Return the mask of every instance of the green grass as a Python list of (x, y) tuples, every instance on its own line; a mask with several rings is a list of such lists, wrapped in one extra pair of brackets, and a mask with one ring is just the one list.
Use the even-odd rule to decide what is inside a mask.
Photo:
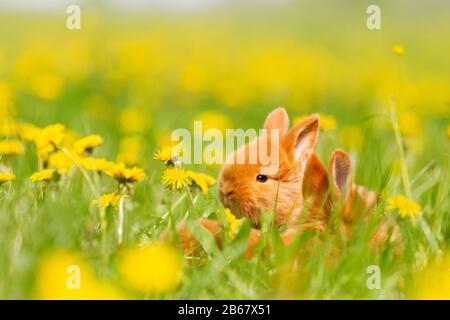
[[(182, 281), (174, 291), (154, 295), (133, 292), (124, 284), (117, 271), (117, 258), (122, 249), (116, 245), (117, 211), (107, 212), (109, 227), (104, 236), (99, 231), (99, 210), (90, 203), (95, 197), (79, 169), (75, 168), (66, 176), (42, 189), (28, 178), (38, 167), (35, 147), (27, 142), (25, 155), (0, 159), (0, 172), (11, 167), (18, 179), (0, 186), (0, 299), (33, 299), (39, 264), (46, 253), (58, 247), (81, 253), (97, 276), (133, 298), (208, 299), (245, 299), (300, 298), (339, 299), (353, 298), (384, 299), (408, 298), (416, 274), (435, 258), (447, 252), (450, 241), (450, 184), (449, 139), (444, 132), (448, 122), (448, 96), (439, 84), (448, 62), (442, 55), (449, 47), (440, 37), (429, 37), (415, 34), (412, 22), (402, 18), (397, 7), (392, 7), (386, 19), (398, 29), (371, 35), (351, 24), (361, 22), (355, 12), (326, 11), (327, 16), (335, 14), (345, 22), (339, 30), (326, 30), (319, 24), (321, 8), (297, 5), (291, 13), (279, 9), (245, 21), (241, 13), (218, 14), (215, 24), (206, 16), (147, 22), (138, 20), (126, 29), (124, 21), (101, 25), (75, 36), (57, 28), (60, 19), (33, 18), (16, 20), (17, 29), (0, 28), (2, 34), (17, 37), (19, 45), (5, 45), (1, 78), (11, 83), (14, 89), (16, 119), (42, 126), (58, 122), (81, 135), (96, 133), (105, 138), (105, 144), (96, 150), (94, 155), (114, 160), (118, 152), (120, 139), (127, 135), (118, 126), (119, 113), (126, 107), (137, 106), (148, 111), (149, 127), (138, 133), (144, 140), (139, 165), (145, 169), (146, 180), (136, 183), (132, 196), (125, 202), (124, 247), (157, 240), (188, 214), (193, 233), (202, 245), (201, 263), (184, 261)], [(337, 128), (320, 133), (317, 153), (326, 165), (332, 150), (339, 147), (348, 150), (353, 160), (355, 182), (368, 187), (382, 196), (369, 221), (360, 221), (355, 225), (354, 236), (349, 242), (339, 235), (339, 218), (324, 234), (302, 233), (289, 248), (280, 245), (279, 231), (273, 227), (270, 212), (263, 215), (263, 240), (257, 255), (251, 260), (242, 257), (250, 225), (244, 222), (235, 240), (225, 239), (221, 248), (217, 247), (210, 234), (192, 224), (198, 216), (222, 219), (223, 208), (217, 197), (217, 186), (210, 188), (208, 195), (194, 193), (195, 209), (191, 209), (187, 195), (163, 187), (160, 182), (163, 165), (152, 157), (164, 132), (179, 128), (192, 128), (193, 121), (200, 112), (211, 109), (230, 118), (235, 128), (260, 128), (268, 112), (279, 104), (286, 106), (291, 117), (320, 111), (336, 118)], [(63, 94), (54, 101), (43, 101), (31, 93), (26, 80), (16, 75), (13, 62), (31, 45), (33, 21), (40, 21), (49, 36), (41, 44), (50, 43), (56, 57), (52, 68), (61, 74), (66, 83)], [(405, 86), (414, 84), (421, 89), (416, 106), (406, 95), (414, 90), (405, 90), (402, 111), (412, 111), (419, 120), (417, 135), (403, 135), (404, 166), (409, 178), (406, 188), (399, 160), (402, 156), (389, 117), (389, 97), (378, 90), (387, 81), (398, 76), (397, 60), (389, 50), (397, 42), (406, 43), (406, 54), (402, 58)], [(224, 67), (216, 61), (228, 61), (232, 76), (243, 89), (247, 84), (253, 94), (243, 105), (235, 108), (226, 107), (209, 85), (198, 92), (189, 92), (180, 88), (176, 81), (183, 66), (190, 63), (204, 64), (212, 71)], [(288, 74), (310, 69), (310, 75), (280, 87), (269, 82), (260, 84), (258, 76), (251, 78), (258, 85), (248, 84), (246, 76), (250, 71), (242, 66), (269, 48), (281, 45), (280, 52), (301, 66)], [(135, 38), (154, 44), (155, 39), (160, 39), (149, 73), (120, 73), (116, 44)], [(369, 240), (380, 219), (385, 216), (398, 221), (404, 247), (403, 256), (394, 258), (392, 245), (379, 254), (369, 249)], [(63, 50), (60, 40), (86, 40), (91, 50), (88, 61), (92, 70), (75, 81), (60, 67), (67, 62), (59, 50)], [(422, 219), (401, 219), (386, 210), (387, 198), (404, 193), (422, 206)], [(381, 290), (369, 290), (367, 267), (377, 264), (381, 271)], [(360, 147), (350, 148), (342, 133), (348, 125), (360, 128)], [(99, 192), (105, 193), (117, 190), (117, 183), (111, 178), (102, 174), (94, 179)], [(443, 12), (436, 10), (418, 22), (420, 27), (434, 19), (441, 21), (443, 34), (448, 34), (448, 20)], [(220, 166), (185, 165), (190, 169), (217, 176)], [(87, 104), (94, 96), (102, 96), (107, 109)], [(217, 52), (207, 39), (223, 38), (222, 49)], [(267, 26), (266, 14), (275, 19), (276, 27)], [(397, 93), (400, 83), (394, 81), (389, 93)], [(233, 37), (243, 26), (249, 27), (247, 31)], [(265, 254), (269, 242), (274, 245), (270, 254)], [(305, 62), (290, 55), (314, 59)], [(169, 216), (170, 207), (182, 197)], [(430, 92), (424, 83), (434, 84)], [(212, 27), (206, 33), (204, 25)], [(235, 19), (228, 22), (228, 14)]]
[[(291, 248), (276, 246), (270, 256), (260, 255), (249, 261), (242, 257), (248, 228), (244, 226), (235, 241), (226, 243), (220, 251), (208, 235), (199, 230), (195, 234), (207, 250), (208, 263), (204, 265), (186, 265), (182, 284), (179, 289), (164, 296), (168, 298), (240, 299), (283, 298), (404, 298), (402, 285), (414, 271), (437, 253), (419, 224), (408, 220), (398, 220), (405, 248), (403, 257), (395, 259), (390, 248), (378, 256), (368, 249), (370, 235), (373, 230), (372, 221), (358, 223), (352, 240), (346, 244), (336, 233), (328, 232), (324, 235), (308, 234), (301, 236)], [(114, 282), (114, 261), (117, 251), (114, 241), (114, 230), (110, 228), (108, 247), (105, 253), (99, 234), (92, 231), (92, 225), (98, 222), (98, 212), (89, 205), (94, 196), (79, 171), (75, 170), (58, 182), (52, 182), (44, 191), (44, 199), (38, 200), (39, 188), (27, 179), (35, 167), (36, 158), (24, 156), (12, 160), (18, 180), (12, 185), (1, 186), (0, 229), (0, 292), (2, 298), (27, 298), (32, 293), (36, 267), (41, 254), (52, 248), (67, 248), (82, 252), (99, 275)], [(162, 167), (156, 160), (147, 160), (145, 167), (148, 177), (142, 182), (137, 184), (132, 200), (127, 202), (124, 229), (126, 246), (157, 239), (169, 227), (169, 218), (162, 219), (170, 204), (172, 194), (159, 183)], [(412, 195), (422, 205), (424, 218), (440, 251), (446, 250), (449, 236), (448, 165), (434, 162), (416, 166), (410, 171)], [(377, 134), (372, 132), (365, 136), (366, 146), (358, 155), (356, 166), (356, 182), (369, 186), (387, 196), (404, 193), (399, 173), (393, 172), (387, 153), (397, 154), (396, 145), (380, 142)], [(195, 210), (202, 217), (215, 216), (222, 208), (216, 197), (216, 189), (212, 188), (208, 196), (199, 195)], [(367, 290), (367, 266), (377, 264), (382, 271), (382, 290)], [(172, 213), (176, 220), (181, 220), (189, 206), (186, 196)], [(102, 176), (100, 182), (102, 193), (115, 189), (115, 183), (108, 177)], [(383, 199), (373, 215), (374, 222), (387, 211)], [(278, 237), (278, 231), (269, 227), (266, 237)], [(183, 194), (176, 191), (173, 196), (177, 199)], [(337, 247), (340, 251), (339, 255), (332, 254)], [(387, 135), (393, 141), (393, 132)], [(106, 257), (107, 264), (100, 263)]]

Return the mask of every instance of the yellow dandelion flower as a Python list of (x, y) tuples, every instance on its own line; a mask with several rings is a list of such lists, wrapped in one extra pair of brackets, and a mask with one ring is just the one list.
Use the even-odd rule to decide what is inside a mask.
[(394, 45), (392, 49), (393, 53), (395, 53), (395, 54), (400, 56), (404, 54), (404, 50), (405, 51), (403, 46), (399, 44), (395, 44), (397, 45)]
[(129, 165), (136, 165), (138, 162), (138, 155), (134, 153), (127, 152), (123, 152), (118, 154), (116, 159), (118, 163), (119, 162)]
[(105, 209), (109, 207), (116, 208), (119, 206), (119, 203), (122, 196), (121, 195), (114, 192), (113, 193), (105, 194), (101, 195), (100, 200), (93, 200), (92, 203), (95, 204), (99, 204)]
[(215, 184), (216, 183), (216, 179), (210, 176), (205, 174), (204, 176), (205, 180), (209, 187), (210, 186), (211, 186)]
[(166, 163), (172, 159), (173, 155), (173, 146), (169, 145), (164, 145), (166, 146), (162, 146), (159, 150), (154, 153), (154, 157), (152, 157), (156, 160), (159, 160), (165, 163)]
[(78, 133), (72, 130), (66, 129), (65, 132), (63, 140), (61, 144), (64, 147), (71, 149), (73, 149), (75, 143), (78, 139)]
[(0, 155), (19, 155), (24, 153), (24, 149), (22, 144), (21, 141), (17, 140), (3, 140), (1, 141), (0, 142)]
[(320, 121), (320, 126), (323, 131), (331, 131), (335, 129), (336, 127), (336, 121), (334, 117), (330, 115), (322, 114), (324, 113), (319, 113)]
[(183, 168), (175, 167), (167, 167), (163, 172), (163, 177), (162, 175), (161, 183), (166, 186), (171, 186), (173, 190), (174, 189), (175, 189), (179, 190), (185, 188), (188, 184), (189, 186), (190, 182), (189, 177), (187, 173)]
[(10, 173), (0, 173), (0, 185), (4, 183), (12, 181), (16, 179), (16, 176), (14, 174)]
[[(52, 168), (57, 170), (59, 174), (67, 174), (68, 172), (75, 164), (71, 157), (70, 157), (63, 152), (59, 151), (57, 151), (49, 156), (48, 161), (48, 166)], [(72, 157), (76, 157), (73, 154)]]
[(59, 76), (55, 74), (51, 73), (40, 73), (32, 78), (32, 90), (35, 95), (40, 98), (46, 100), (53, 100), (57, 99), (60, 95), (62, 91), (63, 87), (63, 79)]
[(234, 239), (237, 233), (237, 231), (240, 225), (241, 221), (234, 216), (229, 208), (225, 208), (224, 211), (229, 225), (229, 229), (228, 234), (231, 239)]
[(111, 285), (102, 281), (98, 280), (93, 271), (80, 254), (66, 250), (60, 249), (56, 249), (43, 255), (41, 258), (36, 271), (36, 281), (33, 291), (34, 299), (52, 300), (56, 299), (67, 300), (104, 300), (102, 299), (111, 300), (124, 299), (127, 297)]
[(216, 181), (215, 179), (203, 173), (197, 173), (192, 171), (188, 171), (186, 172), (188, 176), (188, 177), (192, 179), (192, 180), (201, 190), (204, 194), (208, 194), (208, 187), (214, 185)]
[(0, 136), (4, 136), (8, 137), (11, 136), (15, 136), (17, 133), (17, 128), (15, 123), (10, 119), (8, 114), (4, 115), (3, 116), (0, 108)]
[(103, 144), (103, 138), (99, 135), (89, 135), (87, 136), (82, 138), (74, 142), (74, 149), (77, 154), (81, 155), (85, 153), (86, 152), (90, 153), (95, 148), (102, 144)]
[(35, 183), (41, 181), (51, 180), (53, 178), (55, 171), (55, 169), (46, 169), (34, 173), (30, 176), (30, 180)]
[(23, 139), (29, 141), (35, 141), (36, 137), (40, 135), (42, 129), (35, 126), (35, 125), (28, 123), (18, 123), (16, 124), (17, 134)]
[(81, 165), (87, 170), (92, 171), (96, 171), (107, 172), (112, 169), (115, 165), (114, 163), (105, 159), (99, 158), (87, 157), (81, 159)]
[(448, 125), (446, 130), (447, 136), (448, 137), (450, 138), (450, 125)]
[(173, 290), (179, 283), (182, 270), (182, 259), (178, 252), (170, 246), (162, 243), (153, 243), (140, 248), (138, 247), (129, 249), (122, 254), (119, 258), (118, 269), (126, 283), (132, 288), (139, 291), (146, 292), (159, 293)]
[(121, 183), (130, 183), (134, 182), (141, 181), (145, 178), (145, 173), (143, 169), (136, 167), (131, 168), (127, 168), (124, 163), (120, 163), (118, 164), (114, 164), (110, 169), (106, 171), (107, 174), (114, 178)]
[(393, 212), (397, 209), (401, 218), (408, 218), (406, 217), (414, 218), (419, 215), (421, 214), (421, 208), (419, 204), (412, 200), (402, 195), (397, 195), (399, 196), (389, 198), (388, 201), (387, 207), (389, 211)]
[(38, 150), (38, 156), (43, 159), (47, 159), (50, 153), (54, 152), (57, 148), (61, 146), (66, 134), (64, 125), (58, 123), (53, 125), (48, 126), (41, 130), (40, 131), (38, 136), (34, 140)]

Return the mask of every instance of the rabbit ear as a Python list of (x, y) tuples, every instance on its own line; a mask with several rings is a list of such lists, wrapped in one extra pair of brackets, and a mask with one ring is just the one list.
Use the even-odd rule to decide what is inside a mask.
[(271, 112), (267, 117), (264, 124), (264, 129), (268, 130), (268, 131), (272, 129), (278, 129), (279, 131), (280, 136), (281, 136), (287, 133), (289, 126), (289, 118), (287, 113), (285, 109), (281, 107), (279, 107)]
[(283, 147), (285, 151), (289, 154), (293, 153), (295, 159), (298, 160), (304, 155), (308, 154), (315, 146), (317, 139), (319, 128), (319, 117), (316, 113), (303, 120), (292, 128), (283, 139)]
[(351, 191), (353, 178), (352, 177), (352, 169), (350, 157), (348, 155), (345, 151), (339, 149), (335, 149), (330, 157), (329, 166), (329, 171), (332, 182), (332, 186), (334, 195), (338, 198), (343, 197), (343, 199), (347, 199)]
[(307, 210), (306, 214), (316, 217), (321, 212), (320, 216), (324, 217), (328, 215), (330, 211), (329, 190), (329, 184), (327, 172), (325, 167), (320, 160), (315, 154), (311, 154), (308, 158), (305, 168), (302, 184), (302, 193), (304, 202), (303, 206), (305, 210)]

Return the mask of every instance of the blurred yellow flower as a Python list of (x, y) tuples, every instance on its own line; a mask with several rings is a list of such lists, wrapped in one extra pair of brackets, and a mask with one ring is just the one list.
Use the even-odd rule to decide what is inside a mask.
[(203, 194), (207, 194), (208, 192), (208, 187), (214, 185), (216, 181), (214, 178), (206, 174), (202, 173), (198, 173), (191, 171), (187, 171), (187, 176), (192, 179), (193, 182), (199, 187)]
[(74, 149), (77, 154), (81, 155), (85, 153), (85, 152), (90, 153), (92, 152), (94, 148), (98, 147), (99, 145), (103, 144), (103, 138), (99, 135), (89, 135), (87, 136), (82, 138), (74, 142)]
[(364, 136), (362, 131), (359, 127), (355, 125), (350, 125), (352, 126), (343, 126), (340, 130), (340, 138), (341, 142), (347, 149), (354, 150), (360, 150), (363, 144), (363, 138)]
[(0, 155), (17, 155), (22, 154), (24, 153), (24, 149), (22, 144), (21, 141), (17, 140), (1, 140), (0, 143)]
[(450, 125), (448, 125), (446, 131), (448, 137), (450, 138)]
[(422, 131), (422, 119), (416, 114), (412, 112), (403, 112), (399, 114), (399, 127), (400, 131), (403, 135), (410, 136), (415, 136), (419, 135)]
[(92, 201), (93, 204), (99, 204), (105, 209), (109, 207), (117, 208), (119, 205), (120, 200), (122, 196), (121, 195), (114, 192), (113, 193), (105, 194), (101, 195), (100, 200), (96, 200), (98, 199)]
[(172, 187), (172, 189), (176, 189), (179, 190), (185, 188), (188, 184), (189, 186), (190, 182), (189, 177), (187, 173), (183, 168), (172, 166), (173, 167), (168, 167), (164, 169), (163, 174), (161, 181), (163, 185)]
[(13, 107), (13, 94), (11, 86), (7, 82), (3, 81), (0, 81), (0, 116), (6, 117), (7, 115), (11, 116), (11, 112)]
[(50, 180), (53, 178), (55, 171), (55, 169), (46, 169), (34, 173), (30, 176), (30, 180), (33, 182), (36, 182)]
[[(48, 159), (48, 164), (50, 168), (54, 169), (58, 170), (57, 171), (60, 175), (65, 174), (67, 174), (70, 169), (75, 165), (74, 161), (67, 155), (63, 152), (59, 151), (56, 152), (51, 154)], [(77, 157), (74, 155), (72, 155), (72, 157)]]
[(330, 131), (335, 129), (336, 127), (336, 121), (334, 117), (330, 115), (322, 114), (324, 113), (319, 113), (320, 121), (320, 128), (324, 131)]
[(224, 211), (229, 225), (229, 229), (228, 234), (231, 239), (234, 239), (236, 235), (238, 229), (240, 225), (241, 221), (234, 216), (229, 208), (225, 208)]
[(127, 168), (124, 163), (117, 163), (119, 164), (115, 164), (109, 169), (106, 172), (108, 175), (116, 179), (118, 182), (123, 183), (130, 183), (134, 182), (141, 181), (145, 178), (145, 173), (143, 169), (136, 167), (131, 168)]
[(138, 163), (140, 155), (141, 147), (144, 143), (143, 137), (137, 136), (128, 136), (121, 139), (119, 146), (119, 152), (117, 156), (117, 162), (121, 162), (125, 163), (129, 165), (134, 165)]
[(172, 131), (166, 128), (161, 128), (157, 130), (155, 136), (154, 135), (154, 140), (156, 143), (156, 145), (161, 146), (168, 145), (173, 143), (171, 140), (171, 135)]
[(17, 134), (23, 139), (31, 142), (34, 141), (39, 134), (40, 135), (42, 129), (41, 129), (30, 123), (16, 123), (15, 128), (16, 126)]
[(404, 50), (405, 51), (403, 46), (399, 44), (397, 44), (392, 47), (392, 50), (395, 54), (400, 56), (404, 54)]
[(52, 73), (39, 73), (32, 78), (32, 85), (31, 85), (33, 93), (40, 98), (46, 100), (54, 100), (58, 98), (61, 94), (63, 87), (63, 79), (59, 75)]
[(200, 113), (195, 116), (195, 121), (201, 121), (202, 125), (202, 130), (204, 131), (210, 129), (217, 129), (224, 133), (225, 133), (226, 129), (233, 129), (233, 123), (231, 119), (227, 116), (216, 111), (211, 110), (209, 111), (205, 111)]
[(0, 185), (4, 183), (12, 181), (16, 179), (16, 176), (14, 174), (10, 173), (0, 173)]
[(133, 107), (123, 109), (119, 116), (119, 124), (122, 132), (127, 133), (139, 133), (145, 131), (150, 125), (150, 120), (145, 112), (141, 108)]
[(59, 124), (54, 124), (46, 127), (39, 131), (38, 135), (34, 140), (38, 150), (38, 155), (40, 158), (47, 159), (49, 154), (57, 150), (57, 148), (61, 146), (66, 134), (64, 125), (57, 123)]
[(447, 253), (439, 260), (431, 262), (425, 269), (417, 273), (413, 278), (413, 284), (410, 289), (408, 294), (409, 298), (419, 300), (450, 300), (450, 254)]
[(189, 91), (195, 92), (200, 91), (204, 89), (207, 83), (208, 75), (208, 71), (203, 65), (195, 64), (189, 64), (182, 69), (179, 78), (179, 82), (182, 89)]
[(122, 152), (124, 153), (119, 153), (117, 156), (117, 162), (120, 162), (129, 165), (136, 165), (138, 162), (138, 155), (134, 153), (128, 152)]
[(107, 172), (112, 169), (115, 165), (113, 162), (100, 158), (86, 157), (81, 159), (81, 163), (83, 167), (87, 170), (94, 171), (101, 171), (106, 173)]
[(390, 197), (388, 200), (387, 207), (389, 211), (393, 212), (397, 209), (401, 218), (408, 218), (406, 217), (414, 218), (419, 215), (421, 214), (421, 208), (419, 204), (412, 200), (402, 195), (399, 195), (395, 197)]
[(173, 146), (169, 145), (163, 145), (159, 150), (154, 153), (154, 157), (152, 157), (156, 160), (159, 160), (165, 163), (166, 163), (171, 160), (173, 155), (172, 156), (173, 150)]
[(247, 83), (242, 83), (241, 79), (236, 80), (235, 78), (232, 80), (230, 79), (218, 81), (214, 89), (218, 99), (222, 102), (225, 106), (234, 108), (243, 106), (247, 104), (251, 98), (252, 93), (250, 87)]
[(33, 293), (33, 298), (37, 299), (86, 300), (101, 300), (105, 299), (109, 300), (126, 299), (124, 295), (114, 287), (102, 281), (99, 281), (89, 266), (79, 254), (66, 250), (58, 249), (47, 253), (41, 257), (38, 267), (35, 273), (36, 277)]
[(182, 270), (182, 259), (180, 255), (175, 249), (168, 245), (161, 243), (153, 243), (142, 247), (131, 248), (125, 251), (119, 258), (118, 269), (124, 280), (127, 285), (136, 290), (144, 292), (160, 293), (169, 291), (175, 289), (179, 283)]
[(3, 115), (3, 117), (0, 113), (0, 136), (4, 136), (6, 137), (13, 136), (17, 134), (17, 129), (16, 125), (12, 120), (9, 115)]

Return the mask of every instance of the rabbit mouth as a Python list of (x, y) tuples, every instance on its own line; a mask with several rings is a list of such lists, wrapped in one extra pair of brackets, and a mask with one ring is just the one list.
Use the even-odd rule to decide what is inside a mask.
[(260, 210), (250, 201), (244, 203), (239, 201), (239, 200), (232, 196), (226, 196), (220, 193), (220, 199), (224, 206), (230, 209), (233, 214), (238, 218), (247, 218), (251, 222), (252, 226), (258, 228), (259, 226), (259, 214)]
[(249, 220), (253, 227), (258, 228), (259, 228), (259, 216), (260, 210), (250, 202), (242, 203), (237, 202), (235, 201), (231, 201), (228, 206), (233, 213), (234, 213), (236, 217), (241, 218), (246, 218)]

